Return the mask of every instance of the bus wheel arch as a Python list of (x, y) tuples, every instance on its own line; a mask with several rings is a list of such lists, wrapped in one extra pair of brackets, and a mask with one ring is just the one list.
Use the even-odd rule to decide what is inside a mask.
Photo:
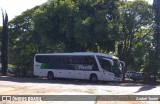
[(91, 73), (93, 74), (90, 74), (90, 81), (93, 82), (97, 82), (98, 80), (98, 78), (96, 74), (95, 73)]
[(54, 78), (54, 73), (51, 71), (49, 71), (47, 77), (49, 80), (55, 79)]

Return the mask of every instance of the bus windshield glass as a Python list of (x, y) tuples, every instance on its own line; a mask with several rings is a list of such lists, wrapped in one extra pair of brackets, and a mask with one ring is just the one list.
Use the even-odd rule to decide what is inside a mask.
[[(106, 60), (106, 57), (98, 56), (98, 59), (102, 68), (107, 71), (114, 73), (115, 76), (117, 77), (121, 77), (122, 73), (122, 67), (119, 59), (114, 59), (116, 58), (112, 59), (114, 58), (108, 58), (108, 60)], [(111, 64), (109, 60), (112, 60), (113, 62), (113, 67)]]
[(122, 76), (122, 66), (119, 59), (113, 59), (114, 63), (113, 67), (112, 68), (112, 72), (114, 72), (115, 76), (120, 77)]
[(119, 59), (113, 59), (114, 65), (113, 64), (113, 69), (118, 69), (122, 71), (122, 67)]

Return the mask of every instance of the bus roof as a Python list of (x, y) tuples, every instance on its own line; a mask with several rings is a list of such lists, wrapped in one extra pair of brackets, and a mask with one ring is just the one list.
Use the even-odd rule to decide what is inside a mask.
[(82, 56), (91, 55), (97, 55), (106, 57), (115, 59), (119, 59), (117, 57), (109, 54), (100, 53), (90, 52), (75, 52), (71, 53), (39, 53), (34, 56), (39, 55), (70, 55), (74, 56), (75, 55), (81, 56), (84, 55)]

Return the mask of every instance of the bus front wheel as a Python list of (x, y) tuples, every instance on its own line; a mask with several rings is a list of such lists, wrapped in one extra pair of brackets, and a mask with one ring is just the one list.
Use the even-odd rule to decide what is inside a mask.
[(97, 80), (98, 80), (96, 75), (95, 74), (91, 74), (90, 79), (91, 82), (97, 82)]
[(48, 76), (47, 76), (49, 80), (50, 80), (54, 79), (54, 75), (53, 72), (48, 72)]

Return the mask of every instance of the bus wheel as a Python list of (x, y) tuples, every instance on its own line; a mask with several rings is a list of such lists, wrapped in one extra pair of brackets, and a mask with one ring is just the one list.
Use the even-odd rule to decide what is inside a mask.
[(49, 80), (51, 80), (55, 77), (54, 76), (53, 72), (48, 72), (48, 76), (47, 76)]
[(97, 80), (98, 80), (96, 75), (95, 74), (91, 74), (90, 79), (91, 82), (97, 82)]

